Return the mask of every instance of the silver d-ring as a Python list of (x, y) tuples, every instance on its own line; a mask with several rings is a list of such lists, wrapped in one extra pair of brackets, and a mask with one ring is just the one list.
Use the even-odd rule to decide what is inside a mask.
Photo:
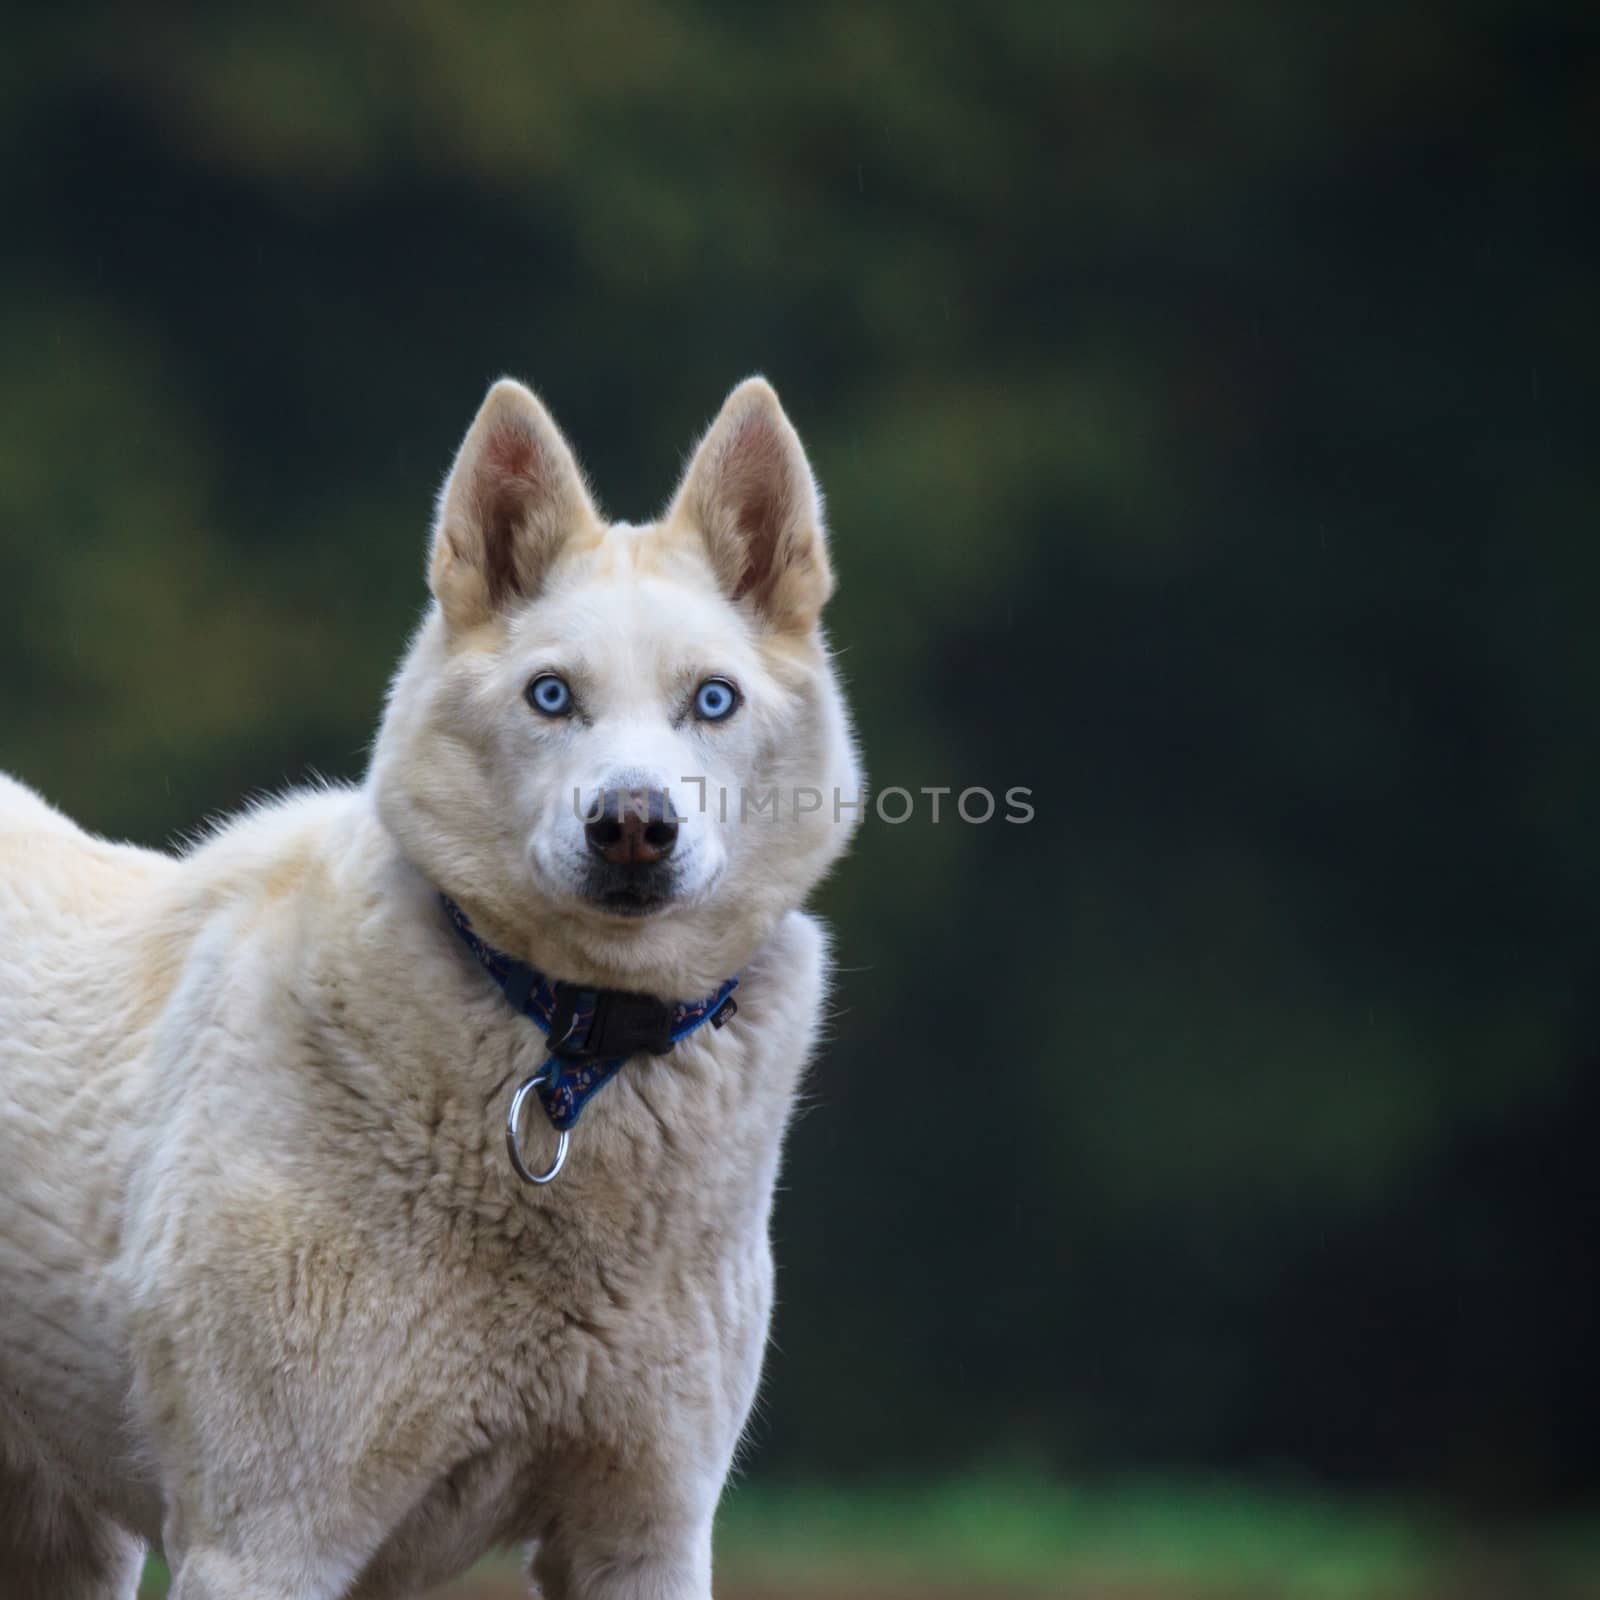
[(550, 1183), (561, 1171), (568, 1154), (570, 1135), (569, 1130), (560, 1130), (554, 1162), (546, 1172), (538, 1174), (530, 1170), (523, 1160), (519, 1137), (522, 1110), (527, 1097), (546, 1076), (542, 1071), (526, 1079), (515, 1092), (509, 1107), (506, 1131), (506, 1140), (509, 1157), (515, 1171), (527, 1183), (540, 1186)]

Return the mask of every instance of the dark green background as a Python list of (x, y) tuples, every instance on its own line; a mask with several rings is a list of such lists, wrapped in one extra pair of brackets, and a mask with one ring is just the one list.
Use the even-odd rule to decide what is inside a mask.
[(753, 1468), (759, 1475), (1007, 1468), (1299, 1471), (1518, 1509), (1575, 1500), (1596, 1485), (1596, 937), (1596, 322), (1597, 32), (1586, 5), (1068, 6), (717, 8), (623, 0), (562, 9), (411, 4), (12, 15), (0, 67), (0, 760), (97, 828), (154, 842), (308, 772), (357, 777), (388, 672), (419, 609), (429, 500), (486, 382), (509, 370), (543, 391), (617, 516), (648, 516), (727, 386), (757, 368), (777, 382), (828, 490), (842, 587), (831, 617), (877, 784), (1032, 786), (1032, 826), (871, 825), (824, 897), (844, 974), (779, 1212), (782, 1307)]

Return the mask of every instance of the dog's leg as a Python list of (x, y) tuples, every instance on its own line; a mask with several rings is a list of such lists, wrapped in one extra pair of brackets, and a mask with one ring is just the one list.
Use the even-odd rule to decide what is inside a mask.
[(246, 1555), (227, 1552), (214, 1548), (196, 1547), (189, 1550), (177, 1565), (170, 1600), (336, 1600), (347, 1591), (351, 1578), (346, 1570), (316, 1576), (290, 1552), (280, 1550), (275, 1554)]
[(529, 1568), (542, 1600), (712, 1600), (710, 1522), (702, 1529), (684, 1528), (676, 1539), (665, 1529), (655, 1529), (647, 1545), (626, 1539), (619, 1527), (608, 1531), (595, 1524), (579, 1532), (568, 1526), (560, 1528), (536, 1549)]
[(9, 1600), (134, 1600), (143, 1563), (143, 1546), (139, 1541), (102, 1517), (83, 1509), (63, 1491), (45, 1487), (37, 1477), (0, 1458), (0, 1592)]

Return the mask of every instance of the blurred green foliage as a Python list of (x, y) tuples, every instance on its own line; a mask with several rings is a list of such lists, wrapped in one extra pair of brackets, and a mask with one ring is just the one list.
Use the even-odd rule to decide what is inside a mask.
[(759, 367), (778, 383), (828, 490), (842, 588), (831, 617), (877, 784), (1033, 787), (1033, 825), (873, 824), (825, 896), (844, 973), (779, 1215), (782, 1305), (756, 1459), (763, 1469), (836, 1473), (1028, 1460), (1068, 1468), (1281, 1467), (1418, 1485), (1497, 1507), (1547, 1504), (1595, 1487), (1598, 1410), (1583, 1382), (1595, 1336), (1595, 1165), (1596, 629), (1594, 20), (1587, 7), (1541, 3), (1367, 8), (1060, 6), (739, 8), (620, 0), (561, 10), (410, 0), (388, 7), (34, 9), (11, 17), (0, 73), (0, 594), (0, 760), (98, 829), (154, 841), (307, 772), (357, 777), (388, 671), (418, 610), (429, 500), (487, 380), (511, 370), (542, 389), (616, 515), (642, 517), (665, 498), (688, 442), (736, 377)]

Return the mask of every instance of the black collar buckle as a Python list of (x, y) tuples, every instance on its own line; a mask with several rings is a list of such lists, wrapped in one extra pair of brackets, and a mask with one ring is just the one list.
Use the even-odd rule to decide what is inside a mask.
[(555, 985), (555, 1004), (549, 1025), (549, 1054), (565, 1062), (585, 1062), (626, 1057), (639, 1053), (664, 1056), (673, 1049), (674, 1008), (653, 996), (615, 990), (593, 989), (563, 983)]

